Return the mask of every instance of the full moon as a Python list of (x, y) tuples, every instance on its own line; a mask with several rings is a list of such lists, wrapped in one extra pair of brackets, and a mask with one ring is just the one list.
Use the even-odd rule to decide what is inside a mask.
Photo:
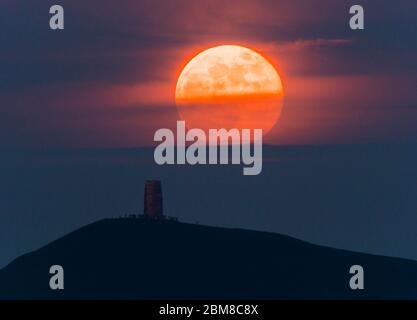
[(180, 118), (185, 121), (188, 128), (202, 128), (207, 134), (208, 129), (232, 128), (243, 129), (262, 129), (264, 135), (273, 127), (280, 117), (283, 101), (283, 87), (279, 74), (271, 63), (260, 54), (248, 48), (235, 45), (223, 45), (208, 49), (198, 54), (187, 63), (180, 75), (176, 85), (175, 98)]

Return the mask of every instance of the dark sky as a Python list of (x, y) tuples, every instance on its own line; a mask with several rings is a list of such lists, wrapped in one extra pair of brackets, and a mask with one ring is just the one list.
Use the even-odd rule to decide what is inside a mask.
[(365, 11), (365, 31), (351, 31), (348, 26), (350, 1), (268, 0), (235, 2), (219, 0), (141, 1), (128, 0), (116, 1), (59, 1), (65, 10), (65, 31), (49, 30), (49, 8), (55, 1), (35, 1), (7, 0), (1, 2), (0, 19), (1, 26), (0, 93), (0, 147), (15, 148), (122, 147), (151, 145), (153, 134), (158, 128), (173, 127), (178, 117), (174, 103), (174, 90), (177, 76), (186, 59), (196, 52), (218, 44), (240, 44), (255, 48), (271, 59), (278, 68), (284, 82), (285, 102), (281, 119), (267, 137), (267, 142), (277, 144), (354, 143), (416, 141), (417, 101), (417, 54), (416, 17), (417, 5), (415, 1), (362, 1)]

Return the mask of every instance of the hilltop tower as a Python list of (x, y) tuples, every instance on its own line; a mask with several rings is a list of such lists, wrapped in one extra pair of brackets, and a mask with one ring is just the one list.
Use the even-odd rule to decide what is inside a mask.
[(158, 219), (163, 218), (163, 201), (162, 194), (161, 181), (155, 180), (145, 180), (144, 201), (144, 216), (149, 219)]

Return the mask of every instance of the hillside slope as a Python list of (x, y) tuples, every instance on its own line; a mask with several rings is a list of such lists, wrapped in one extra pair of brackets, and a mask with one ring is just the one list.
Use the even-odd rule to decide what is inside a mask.
[[(337, 298), (348, 299), (380, 298), (408, 299), (417, 298), (417, 263), (413, 261), (357, 253), (318, 246), (277, 234), (236, 229), (219, 228), (168, 221), (160, 222), (135, 219), (107, 219), (84, 227), (38, 250), (20, 257), (0, 271), (0, 299), (22, 298), (27, 299), (101, 299), (155, 299), (207, 298), (228, 299), (252, 299), (265, 298), (270, 299), (291, 298), (304, 299), (308, 298), (321, 299)], [(65, 273), (65, 290), (52, 291), (49, 287), (49, 267), (55, 264), (63, 265)], [(351, 290), (349, 286), (349, 267), (357, 264), (362, 265), (365, 271), (365, 290)]]

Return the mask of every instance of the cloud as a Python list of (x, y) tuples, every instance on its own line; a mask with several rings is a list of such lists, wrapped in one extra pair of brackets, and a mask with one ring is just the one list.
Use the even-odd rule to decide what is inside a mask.
[[(365, 31), (353, 31), (348, 28), (350, 1), (273, 0), (207, 1), (185, 0), (172, 1), (154, 0), (121, 0), (59, 1), (65, 10), (65, 31), (49, 31), (49, 7), (55, 3), (51, 0), (3, 0), (0, 12), (2, 48), (0, 52), (0, 108), (2, 112), (0, 135), (0, 145), (23, 145), (66, 144), (73, 145), (77, 143), (107, 145), (134, 143), (146, 143), (151, 137), (154, 124), (161, 122), (163, 126), (176, 118), (175, 109), (157, 107), (172, 105), (173, 90), (178, 72), (190, 54), (217, 44), (232, 43), (246, 45), (262, 52), (275, 63), (283, 77), (286, 91), (292, 97), (284, 109), (302, 104), (306, 114), (311, 114), (317, 105), (324, 117), (304, 119), (315, 129), (311, 132), (320, 137), (321, 119), (327, 119), (329, 127), (334, 119), (327, 118), (330, 103), (339, 107), (341, 115), (346, 115), (347, 102), (352, 98), (343, 94), (348, 87), (355, 88), (358, 84), (375, 89), (368, 93), (361, 91), (361, 96), (367, 99), (373, 94), (366, 107), (374, 109), (379, 105), (414, 105), (414, 96), (408, 88), (417, 71), (416, 2), (412, 0), (397, 1), (394, 6), (389, 0), (374, 1), (362, 0), (365, 10)], [(372, 80), (384, 78), (396, 83), (379, 90), (358, 78)], [(414, 113), (401, 111), (390, 117), (402, 125), (404, 117), (415, 119)], [(387, 123), (369, 121), (370, 125), (386, 129)], [(117, 132), (111, 140), (107, 132)], [(312, 89), (315, 93), (303, 100)], [(332, 90), (325, 88), (324, 84), (332, 86)], [(302, 124), (298, 124), (297, 130), (302, 130)], [(142, 138), (136, 141), (138, 131)], [(87, 138), (80, 138), (82, 132)]]
[(318, 38), (316, 39), (299, 39), (289, 43), (282, 45), (287, 47), (287, 49), (292, 50), (301, 50), (310, 48), (321, 47), (326, 47), (341, 46), (353, 43), (353, 39), (328, 39)]
[[(239, 4), (217, 0), (206, 2), (186, 0), (171, 2), (157, 0), (143, 1), (122, 0), (117, 2), (92, 0), (87, 2), (61, 1), (66, 13), (66, 29), (61, 32), (52, 32), (48, 27), (50, 0), (40, 0), (35, 3), (29, 1), (15, 0), (4, 2), (0, 15), (2, 23), (2, 41), (5, 45), (0, 54), (1, 59), (0, 88), (7, 89), (39, 84), (89, 82), (131, 83), (169, 79), (181, 58), (177, 53), (179, 48), (209, 45), (215, 43), (238, 43), (283, 44), (283, 49), (304, 51), (300, 58), (304, 60), (306, 54), (313, 48), (320, 50), (319, 54), (335, 62), (318, 64), (327, 73), (344, 72), (340, 60), (346, 62), (352, 72), (380, 72), (382, 65), (390, 71), (408, 72), (417, 70), (415, 20), (410, 11), (417, 6), (413, 1), (399, 2), (393, 9), (389, 1), (370, 2), (364, 1), (366, 12), (366, 29), (362, 32), (354, 32), (348, 28), (348, 3), (343, 1), (338, 2), (327, 0), (318, 3), (306, 0), (282, 1), (263, 0), (255, 1), (240, 0)], [(320, 74), (320, 70), (310, 67), (308, 72)], [(286, 59), (285, 55), (276, 58)], [(372, 61), (366, 57), (372, 56)]]

